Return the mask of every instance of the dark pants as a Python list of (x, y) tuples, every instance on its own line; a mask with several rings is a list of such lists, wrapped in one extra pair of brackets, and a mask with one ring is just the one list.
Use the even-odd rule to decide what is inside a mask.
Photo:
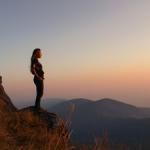
[(34, 82), (36, 86), (36, 97), (35, 106), (36, 108), (40, 108), (40, 102), (43, 95), (44, 85), (43, 80), (40, 80), (35, 77), (34, 78)]

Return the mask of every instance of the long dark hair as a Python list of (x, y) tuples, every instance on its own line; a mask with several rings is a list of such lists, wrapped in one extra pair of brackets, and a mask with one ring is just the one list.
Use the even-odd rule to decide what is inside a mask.
[(31, 58), (31, 60), (30, 71), (32, 72), (33, 63), (36, 58), (35, 56), (38, 51), (42, 51), (41, 50), (40, 48), (35, 48), (33, 51)]

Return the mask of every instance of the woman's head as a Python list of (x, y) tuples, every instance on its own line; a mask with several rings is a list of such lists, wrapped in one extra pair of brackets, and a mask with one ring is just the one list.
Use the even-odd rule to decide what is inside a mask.
[(43, 57), (42, 56), (41, 49), (39, 48), (35, 48), (37, 49), (34, 49), (32, 54), (31, 59), (30, 71), (32, 72), (32, 67), (35, 60), (36, 59)]
[(39, 58), (43, 57), (42, 56), (41, 49), (39, 48), (37, 48), (33, 50), (32, 59)]

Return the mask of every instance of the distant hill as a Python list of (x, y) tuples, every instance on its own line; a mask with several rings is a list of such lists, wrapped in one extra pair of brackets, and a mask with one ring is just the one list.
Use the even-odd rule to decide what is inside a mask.
[(60, 114), (61, 117), (66, 118), (67, 118), (67, 115), (73, 112), (73, 114), (72, 114), (74, 117), (82, 114), (82, 116), (91, 116), (91, 118), (131, 118), (150, 118), (150, 108), (146, 108), (138, 107), (128, 104), (125, 103), (120, 101), (107, 98), (95, 101), (93, 101), (88, 99), (80, 98), (76, 98), (78, 99), (73, 99), (61, 102), (50, 108), (49, 110), (53, 111), (59, 114)]
[[(98, 136), (102, 136), (105, 130), (108, 131), (109, 136), (110, 136), (114, 142), (114, 140), (119, 142), (120, 141), (130, 143), (142, 142), (147, 140), (147, 144), (149, 144), (148, 139), (149, 137), (150, 139), (150, 109), (148, 108), (142, 108), (138, 107), (115, 100), (107, 98), (95, 101), (94, 101), (87, 99), (81, 98), (79, 98), (75, 99), (71, 99), (71, 100), (60, 103), (51, 108), (50, 111), (52, 111), (56, 113), (61, 117), (71, 122), (72, 134), (72, 139), (75, 141), (79, 141), (82, 143), (88, 143), (93, 141), (94, 137)], [(132, 141), (134, 138), (134, 142)]]

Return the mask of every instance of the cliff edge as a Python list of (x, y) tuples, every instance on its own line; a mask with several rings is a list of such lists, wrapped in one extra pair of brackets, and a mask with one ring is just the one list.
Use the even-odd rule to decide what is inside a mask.
[(35, 150), (33, 149), (40, 150), (46, 150), (51, 149), (51, 150), (56, 148), (64, 150), (67, 146), (68, 148), (69, 134), (68, 129), (64, 121), (57, 117), (57, 115), (53, 113), (51, 113), (47, 111), (42, 108), (38, 111), (32, 106), (18, 110), (13, 104), (10, 98), (6, 93), (4, 88), (2, 84), (2, 78), (0, 75), (0, 144), (1, 150), (5, 149), (6, 150), (15, 150), (19, 149), (21, 150), (28, 149)]

